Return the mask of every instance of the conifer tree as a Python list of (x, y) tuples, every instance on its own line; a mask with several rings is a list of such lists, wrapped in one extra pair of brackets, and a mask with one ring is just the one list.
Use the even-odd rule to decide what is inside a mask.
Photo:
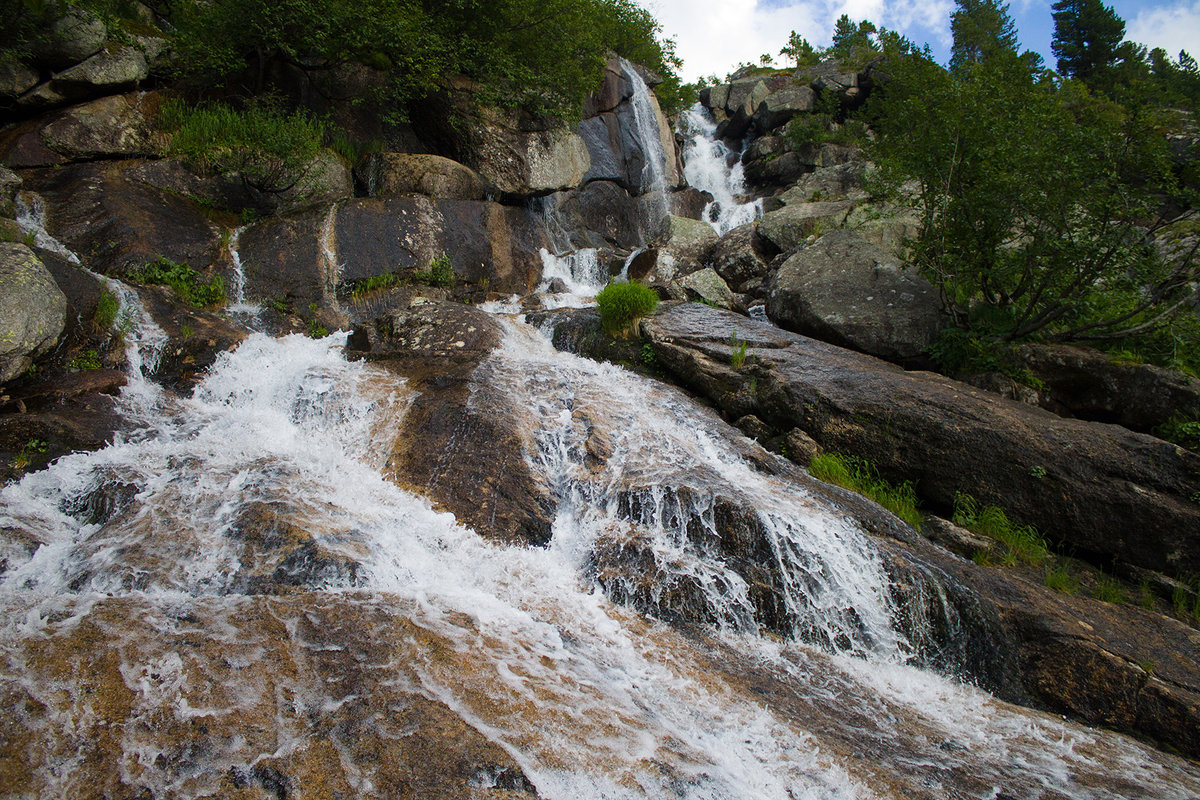
[(1096, 89), (1109, 90), (1111, 70), (1121, 58), (1120, 48), (1125, 32), (1125, 23), (1111, 7), (1105, 6), (1101, 0), (1059, 0), (1052, 6), (1055, 30), (1051, 48), (1056, 57), (1059, 72), (1065, 76), (1075, 78)]
[(950, 66), (952, 72), (960, 72), (967, 64), (983, 62), (999, 52), (1010, 52), (1016, 55), (1018, 43), (1015, 25), (1008, 11), (1009, 5), (995, 0), (957, 0), (957, 9), (951, 14), (951, 28), (953, 36), (953, 43)]

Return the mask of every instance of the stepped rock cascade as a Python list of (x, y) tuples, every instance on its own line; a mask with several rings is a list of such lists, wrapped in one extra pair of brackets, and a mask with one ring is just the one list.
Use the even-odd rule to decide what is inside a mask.
[(679, 116), (679, 133), (687, 139), (682, 154), (685, 178), (691, 187), (710, 193), (713, 198), (704, 209), (703, 218), (720, 235), (756, 219), (762, 215), (762, 200), (745, 201), (746, 188), (740, 152), (734, 153), (717, 137), (717, 126), (703, 105), (697, 103)]
[[(436, 726), (461, 754), (435, 770), (433, 796), (580, 798), (758, 798), (983, 797), (1053, 797), (1194, 796), (1200, 789), (1200, 768), (1113, 734), (1092, 731), (998, 701), (976, 688), (915, 669), (876, 548), (839, 510), (751, 463), (717, 418), (676, 391), (554, 349), (533, 327), (506, 320), (502, 344), (475, 377), (499, 388), (527, 434), (524, 456), (549, 483), (558, 505), (551, 544), (543, 549), (491, 543), (381, 475), (390, 438), (415, 396), (404, 380), (376, 366), (343, 359), (344, 334), (318, 339), (254, 335), (218, 361), (189, 399), (161, 393), (157, 408), (128, 407), (139, 426), (101, 451), (68, 456), (0, 492), (5, 571), (0, 580), (0, 675), (11, 717), (3, 752), (24, 792), (65, 797), (138, 792), (154, 797), (208, 797), (248, 785), (305, 796), (333, 787), (357, 796), (394, 796), (419, 778), (416, 766), (398, 778), (396, 744)], [(712, 547), (716, 521), (737, 501), (747, 504), (782, 581), (790, 637), (762, 637), (747, 582)], [(672, 606), (709, 625), (674, 628), (636, 611), (640, 606), (667, 620)], [(447, 739), (406, 755), (424, 763)], [(646, 553), (623, 570), (622, 553)]]

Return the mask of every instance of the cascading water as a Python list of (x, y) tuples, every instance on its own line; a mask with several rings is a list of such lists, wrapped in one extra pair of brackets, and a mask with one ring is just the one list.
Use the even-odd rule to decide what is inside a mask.
[(636, 137), (642, 157), (641, 193), (648, 197), (647, 214), (641, 234), (642, 241), (648, 244), (658, 236), (669, 214), (666, 193), (666, 155), (664, 151), (656, 104), (650, 89), (635, 67), (626, 60), (621, 59), (622, 70), (632, 86), (633, 91), (629, 101), (633, 112)]
[(743, 201), (746, 191), (740, 153), (733, 153), (716, 135), (717, 126), (703, 106), (698, 103), (680, 115), (679, 131), (687, 140), (683, 150), (684, 174), (690, 187), (711, 193), (713, 200), (704, 208), (703, 217), (720, 235), (754, 220), (762, 214), (762, 200)]
[[(674, 389), (555, 350), (542, 334), (518, 320), (503, 321), (503, 343), (472, 376), (506, 401), (492, 412), (514, 416), (527, 433), (523, 456), (557, 503), (552, 541), (545, 549), (492, 543), (381, 475), (415, 391), (389, 370), (343, 357), (344, 334), (320, 339), (252, 335), (235, 351), (222, 355), (189, 399), (158, 392), (152, 404), (120, 399), (138, 426), (101, 451), (70, 455), (0, 491), (0, 677), (12, 723), (4, 726), (2, 793), (13, 796), (130, 796), (199, 798), (233, 794), (254, 778), (282, 797), (292, 790), (274, 764), (293, 764), (302, 796), (328, 790), (336, 778), (346, 796), (397, 796), (384, 763), (362, 754), (371, 736), (414, 737), (422, 726), (407, 716), (418, 701), (449, 712), (514, 760), (544, 798), (684, 798), (688, 800), (905, 797), (1049, 798), (1194, 797), (1200, 794), (1200, 768), (1121, 737), (999, 702), (982, 691), (912, 666), (912, 637), (899, 631), (881, 560), (868, 536), (801, 486), (759, 468), (719, 419)], [(747, 572), (719, 539), (734, 534), (750, 538), (774, 585)], [(486, 769), (471, 779), (481, 798), (503, 788)], [(776, 624), (761, 619), (763, 587), (779, 599)], [(315, 753), (327, 753), (337, 777), (310, 765)], [(669, 627), (673, 611), (688, 625)], [(412, 760), (432, 756), (413, 745)]]

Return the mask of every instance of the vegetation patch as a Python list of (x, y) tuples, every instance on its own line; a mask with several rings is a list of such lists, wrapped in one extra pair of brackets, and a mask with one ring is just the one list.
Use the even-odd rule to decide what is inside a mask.
[(1056, 565), (1047, 568), (1044, 580), (1045, 585), (1057, 592), (1072, 595), (1077, 594), (1079, 589), (1079, 580), (1063, 566)]
[(922, 517), (918, 510), (915, 488), (910, 480), (896, 486), (879, 476), (876, 465), (865, 459), (836, 453), (822, 453), (813, 457), (808, 468), (809, 473), (819, 480), (837, 485), (868, 497), (918, 530), (922, 522)]
[(1200, 452), (1200, 419), (1188, 419), (1182, 416), (1175, 416), (1168, 422), (1155, 428), (1154, 432), (1156, 436), (1179, 445), (1193, 451)]
[(1037, 565), (1044, 562), (1048, 554), (1048, 548), (1045, 540), (1034, 527), (1011, 522), (1003, 510), (995, 506), (982, 505), (971, 495), (960, 492), (955, 495), (953, 522), (974, 532), (1001, 542), (1006, 547), (1002, 562), (1006, 566), (1012, 566), (1018, 563)]
[(595, 298), (598, 306), (602, 326), (609, 335), (614, 337), (625, 336), (635, 321), (652, 313), (658, 305), (659, 300), (657, 294), (649, 287), (633, 282), (615, 282), (609, 284), (599, 292)]
[(411, 276), (414, 283), (436, 287), (450, 288), (455, 284), (455, 276), (452, 263), (449, 257), (445, 252), (431, 260), (427, 269), (415, 271)]
[(175, 263), (163, 255), (154, 261), (149, 263), (144, 268), (129, 273), (129, 278), (140, 283), (147, 284), (166, 285), (170, 287), (188, 304), (195, 307), (205, 307), (223, 304), (227, 299), (224, 281), (220, 276), (215, 275), (206, 280), (195, 270), (185, 263)]
[(86, 371), (100, 369), (102, 365), (98, 351), (94, 349), (90, 349), (80, 353), (73, 357), (67, 365), (67, 369), (75, 371)]
[(326, 123), (303, 109), (289, 111), (269, 99), (258, 99), (247, 102), (240, 109), (219, 102), (194, 106), (177, 98), (164, 103), (159, 111), (158, 125), (171, 135), (170, 152), (213, 174), (236, 172), (248, 186), (265, 193), (278, 194), (297, 186), (306, 175), (324, 140)]

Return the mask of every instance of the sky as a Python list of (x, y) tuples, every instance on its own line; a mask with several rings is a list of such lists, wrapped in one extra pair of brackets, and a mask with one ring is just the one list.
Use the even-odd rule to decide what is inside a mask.
[[(951, 42), (948, 18), (955, 7), (955, 0), (637, 0), (659, 19), (665, 36), (676, 38), (678, 54), (684, 59), (683, 78), (689, 82), (714, 73), (722, 78), (740, 62), (757, 62), (762, 54), (771, 53), (782, 67), (778, 53), (794, 29), (816, 46), (829, 45), (834, 21), (845, 12), (855, 21), (866, 19), (903, 34), (920, 45), (928, 43), (940, 62), (948, 61)], [(1182, 48), (1200, 59), (1200, 0), (1107, 0), (1109, 4), (1126, 23), (1126, 38), (1152, 47), (1162, 47), (1174, 58)], [(1053, 31), (1050, 0), (1009, 0), (1009, 11), (1017, 25), (1022, 48), (1039, 52), (1053, 69), (1055, 61), (1049, 49)]]

